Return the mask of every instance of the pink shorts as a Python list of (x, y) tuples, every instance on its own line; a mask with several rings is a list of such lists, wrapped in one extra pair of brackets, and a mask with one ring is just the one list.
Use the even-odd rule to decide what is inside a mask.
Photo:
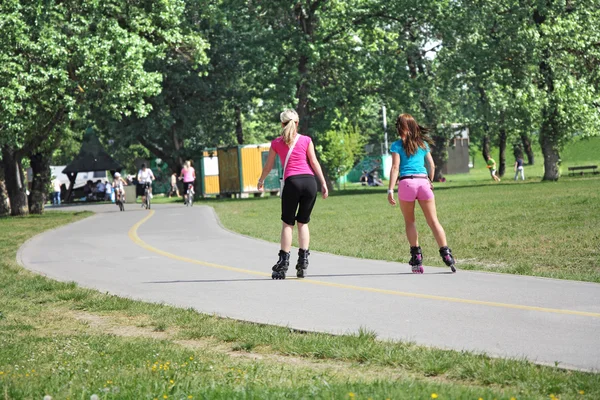
[(411, 178), (399, 181), (398, 188), (398, 198), (403, 201), (428, 200), (434, 198), (434, 194), (431, 188), (430, 183), (428, 179), (409, 179)]

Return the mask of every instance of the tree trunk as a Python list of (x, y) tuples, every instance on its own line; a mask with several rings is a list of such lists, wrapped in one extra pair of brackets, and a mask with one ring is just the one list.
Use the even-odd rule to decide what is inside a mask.
[(239, 145), (243, 145), (244, 143), (243, 129), (242, 122), (241, 108), (237, 105), (236, 104), (235, 109), (236, 129), (235, 127), (237, 141)]
[[(544, 157), (544, 173), (543, 180), (557, 181), (560, 175), (559, 166), (560, 157), (558, 147), (554, 144), (549, 135), (545, 134), (540, 134), (540, 142), (542, 149)], [(542, 131), (546, 129), (542, 123)]]
[(503, 177), (505, 173), (506, 169), (506, 155), (507, 133), (505, 128), (501, 128), (499, 132), (499, 161), (498, 176)]
[(527, 157), (528, 161), (528, 165), (534, 165), (534, 155), (528, 135), (524, 132), (523, 131), (520, 135), (523, 146), (523, 150), (525, 153)]
[(8, 216), (10, 213), (10, 206), (6, 189), (4, 177), (4, 170), (0, 165), (0, 217)]
[(432, 157), (435, 165), (434, 180), (436, 182), (442, 181), (444, 177), (442, 172), (446, 165), (448, 156), (447, 148), (448, 142), (448, 138), (444, 135), (439, 135), (433, 134), (432, 138), (434, 142), (434, 146), (431, 150)]
[(486, 134), (487, 135), (483, 136), (482, 145), (482, 155), (485, 161), (487, 161), (490, 156), (490, 140), (488, 135)]
[[(554, 93), (554, 72), (550, 63), (552, 56), (549, 43), (542, 49), (541, 60), (538, 65), (539, 71), (542, 78), (539, 83), (539, 89), (545, 92), (547, 99), (542, 109), (542, 121), (540, 131), (539, 139), (544, 159), (544, 173), (543, 180), (557, 181), (560, 175), (559, 166), (560, 159), (559, 154), (559, 148), (560, 135), (558, 123), (558, 108)], [(541, 13), (537, 8), (534, 12), (533, 18), (541, 37), (545, 36), (542, 27), (546, 21), (546, 15)]]
[(11, 208), (11, 215), (16, 216), (24, 216), (29, 214), (28, 208), (25, 183), (20, 158), (13, 148), (6, 145), (2, 147), (2, 162), (5, 175), (5, 182)]
[(300, 79), (297, 85), (297, 97), (298, 101), (297, 110), (299, 117), (299, 126), (300, 130), (299, 133), (303, 135), (308, 135), (310, 123), (309, 96), (308, 69), (308, 57), (305, 55), (301, 55), (299, 60), (298, 71), (300, 75)]
[(48, 194), (51, 177), (50, 176), (50, 159), (49, 154), (39, 153), (30, 155), (30, 160), (33, 176), (31, 190), (29, 197), (29, 210), (31, 214), (41, 214), (43, 213)]

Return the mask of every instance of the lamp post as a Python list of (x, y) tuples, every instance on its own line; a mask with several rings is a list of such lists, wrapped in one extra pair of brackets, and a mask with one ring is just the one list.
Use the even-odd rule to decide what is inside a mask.
[(388, 152), (388, 141), (387, 126), (386, 107), (385, 105), (382, 105), (383, 124), (384, 132), (384, 139), (385, 153), (387, 156)]

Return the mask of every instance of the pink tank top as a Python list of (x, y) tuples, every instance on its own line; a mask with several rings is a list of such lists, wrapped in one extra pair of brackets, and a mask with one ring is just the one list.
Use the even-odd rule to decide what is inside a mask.
[[(287, 168), (284, 172), (284, 179), (290, 176), (306, 174), (311, 175), (315, 175), (308, 161), (308, 149), (312, 139), (308, 136), (300, 135), (288, 162)], [(284, 166), (289, 148), (284, 142), (282, 137), (278, 137), (271, 142), (271, 146), (277, 154), (279, 156), (282, 167)]]
[(187, 183), (188, 182), (193, 182), (194, 180), (194, 175), (195, 169), (192, 167), (188, 168), (183, 168), (181, 172), (181, 173), (183, 176), (183, 181)]

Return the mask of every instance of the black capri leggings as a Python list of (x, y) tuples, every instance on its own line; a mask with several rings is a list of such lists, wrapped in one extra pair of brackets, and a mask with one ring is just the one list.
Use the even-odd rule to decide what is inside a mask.
[(317, 190), (317, 183), (314, 175), (296, 175), (286, 178), (282, 196), (281, 206), (282, 210), (281, 220), (288, 225), (295, 225), (295, 221), (302, 223), (308, 223), (310, 220), (310, 216), (316, 200)]

